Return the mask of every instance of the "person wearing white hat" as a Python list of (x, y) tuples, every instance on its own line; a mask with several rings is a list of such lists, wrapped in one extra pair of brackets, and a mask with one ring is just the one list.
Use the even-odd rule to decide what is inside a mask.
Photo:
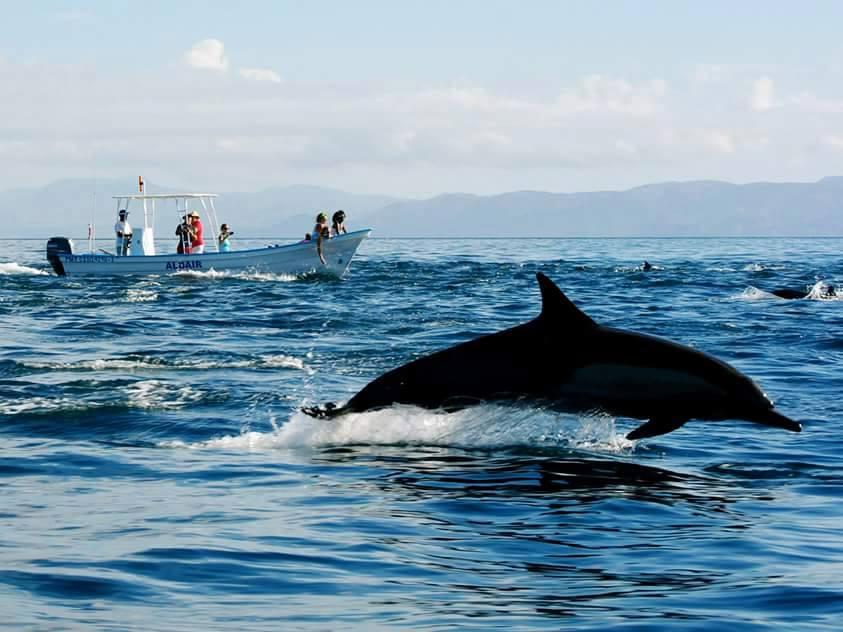
[(191, 254), (203, 254), (204, 250), (203, 229), (198, 212), (194, 210), (187, 214), (194, 232), (191, 241)]
[(130, 247), (132, 235), (132, 228), (128, 220), (128, 211), (121, 209), (118, 213), (118, 220), (115, 224), (114, 228), (116, 237), (115, 244), (115, 251), (118, 256), (123, 256), (127, 255)]

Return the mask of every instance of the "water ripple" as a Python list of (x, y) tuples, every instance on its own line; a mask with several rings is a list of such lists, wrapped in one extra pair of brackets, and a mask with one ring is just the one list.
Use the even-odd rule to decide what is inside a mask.
[[(372, 240), (366, 243), (346, 279), (212, 273), (124, 279), (63, 279), (48, 274), (40, 242), (3, 240), (5, 263), (0, 263), (0, 497), (0, 601), (9, 627), (28, 629), (446, 629), (837, 630), (843, 611), (843, 548), (839, 528), (843, 480), (840, 433), (843, 302), (813, 295), (821, 283), (841, 284), (843, 240), (618, 240)], [(420, 355), (528, 320), (539, 312), (535, 272), (544, 272), (599, 322), (672, 338), (719, 356), (753, 377), (787, 414), (804, 422), (802, 434), (787, 434), (741, 422), (692, 422), (672, 434), (636, 443), (623, 438), (634, 422), (602, 415), (561, 415), (536, 407), (487, 405), (451, 414), (402, 406), (320, 422), (298, 412), (303, 404), (346, 400), (376, 375)], [(782, 300), (769, 293), (777, 287), (806, 288), (808, 300)]]

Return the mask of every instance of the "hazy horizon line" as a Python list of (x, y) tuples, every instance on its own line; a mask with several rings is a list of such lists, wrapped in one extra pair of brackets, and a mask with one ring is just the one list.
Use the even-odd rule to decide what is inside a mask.
[[(336, 187), (331, 185), (302, 183), (269, 185), (252, 190), (233, 190), (215, 189), (227, 194), (254, 194), (279, 189), (306, 188), (323, 189), (358, 196), (377, 196), (408, 200), (422, 200), (451, 195), (468, 195), (476, 197), (493, 197), (515, 193), (540, 193), (569, 195), (613, 192), (622, 193), (645, 187), (678, 184), (712, 183), (742, 186), (764, 184), (817, 184), (827, 179), (843, 177), (839, 175), (827, 175), (811, 180), (752, 180), (743, 182), (708, 178), (681, 180), (666, 180), (642, 183), (627, 188), (579, 190), (521, 189), (502, 190), (496, 193), (476, 193), (462, 190), (442, 191), (438, 193), (417, 194), (361, 193)], [(23, 191), (34, 191), (65, 182), (107, 181), (116, 183), (120, 178), (70, 177), (50, 180), (42, 184), (0, 189), (0, 194)], [(164, 184), (153, 184), (153, 188), (159, 188), (171, 191), (181, 190), (186, 193), (201, 192), (210, 192), (206, 186), (193, 189), (184, 188), (180, 189)], [(134, 176), (129, 182), (137, 183)], [(145, 180), (145, 184), (148, 189), (149, 182)], [(155, 194), (147, 191), (150, 195)]]

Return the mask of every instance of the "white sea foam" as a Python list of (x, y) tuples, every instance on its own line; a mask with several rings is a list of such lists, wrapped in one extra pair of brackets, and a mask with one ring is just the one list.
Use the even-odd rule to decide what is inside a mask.
[[(640, 264), (636, 266), (618, 266), (613, 269), (614, 272), (619, 273), (626, 273), (645, 272), (643, 265), (644, 264)], [(647, 271), (662, 271), (666, 269), (659, 265), (651, 264), (651, 268)]]
[(748, 300), (753, 301), (758, 300), (777, 299), (780, 298), (771, 293), (755, 287), (751, 286), (744, 290), (741, 294), (734, 297), (733, 298), (741, 300)]
[(41, 276), (50, 274), (46, 270), (34, 268), (20, 264), (16, 262), (4, 262), (0, 264), (0, 275), (20, 275)]
[(126, 301), (129, 302), (150, 302), (158, 300), (158, 292), (151, 290), (131, 288), (127, 290)]
[(743, 271), (756, 272), (763, 272), (766, 268), (762, 264), (758, 263), (746, 264), (742, 269)]
[[(753, 286), (749, 286), (739, 295), (732, 297), (736, 299), (753, 301), (758, 300), (786, 300), (770, 292), (757, 288)], [(839, 300), (841, 296), (828, 296), (827, 293), (828, 282), (823, 280), (816, 283), (806, 294), (805, 299), (818, 300)]]
[(838, 300), (842, 297), (838, 295), (832, 296), (828, 296), (828, 289), (830, 285), (837, 287), (837, 284), (831, 284), (825, 280), (821, 280), (814, 284), (806, 297), (807, 299), (820, 300)]
[(289, 282), (299, 280), (300, 276), (289, 274), (253, 272), (242, 272), (233, 275), (234, 278), (253, 281), (264, 281)]
[(787, 268), (787, 265), (780, 263), (763, 263), (756, 262), (747, 264), (742, 267), (742, 271), (753, 272), (761, 272), (769, 270), (783, 270)]
[(173, 273), (173, 276), (182, 277), (202, 279), (221, 279), (230, 276), (228, 272), (222, 271), (217, 271), (212, 268), (205, 270), (183, 270)]
[(0, 414), (5, 415), (12, 415), (30, 413), (42, 413), (60, 411), (66, 411), (87, 409), (97, 406), (90, 403), (81, 402), (65, 398), (55, 398), (33, 397), (25, 400), (11, 401), (0, 401)]
[(573, 448), (603, 452), (620, 453), (630, 450), (635, 444), (616, 432), (613, 418), (600, 415), (581, 416), (561, 415), (540, 410), (486, 405), (451, 413), (429, 411), (410, 406), (395, 406), (387, 409), (343, 416), (336, 419), (318, 420), (299, 412), (293, 414), (285, 424), (269, 432), (246, 431), (238, 435), (226, 436), (196, 443), (172, 442), (161, 443), (162, 447), (184, 447), (192, 449), (255, 450), (317, 448), (344, 445), (415, 445), (489, 449), (520, 446)]
[(206, 270), (187, 270), (175, 272), (174, 276), (191, 278), (216, 280), (221, 279), (230, 278), (253, 281), (288, 282), (297, 280), (300, 277), (290, 274), (278, 274), (253, 271), (249, 272), (241, 272), (219, 271), (212, 268)]
[(129, 385), (125, 388), (128, 398), (128, 405), (139, 408), (179, 408), (198, 401), (202, 398), (203, 392), (195, 389), (188, 385), (179, 385), (157, 380), (144, 380)]
[(70, 362), (22, 362), (23, 366), (36, 369), (69, 370), (92, 370), (96, 371), (117, 370), (125, 371), (151, 369), (190, 370), (207, 369), (250, 368), (289, 368), (302, 370), (312, 374), (312, 369), (305, 365), (301, 359), (281, 354), (265, 355), (254, 358), (231, 360), (212, 360), (175, 358), (166, 360), (159, 358), (150, 357), (121, 359), (117, 358), (89, 359)]

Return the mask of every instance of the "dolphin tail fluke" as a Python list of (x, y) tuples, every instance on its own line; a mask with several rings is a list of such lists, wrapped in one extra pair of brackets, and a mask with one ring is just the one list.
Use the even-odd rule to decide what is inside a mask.
[(663, 435), (678, 429), (686, 423), (689, 419), (659, 418), (653, 418), (626, 435), (626, 439), (635, 440)]
[(770, 409), (748, 418), (750, 421), (772, 427), (779, 428), (795, 432), (801, 432), (802, 428), (801, 424), (783, 415), (772, 409)]

